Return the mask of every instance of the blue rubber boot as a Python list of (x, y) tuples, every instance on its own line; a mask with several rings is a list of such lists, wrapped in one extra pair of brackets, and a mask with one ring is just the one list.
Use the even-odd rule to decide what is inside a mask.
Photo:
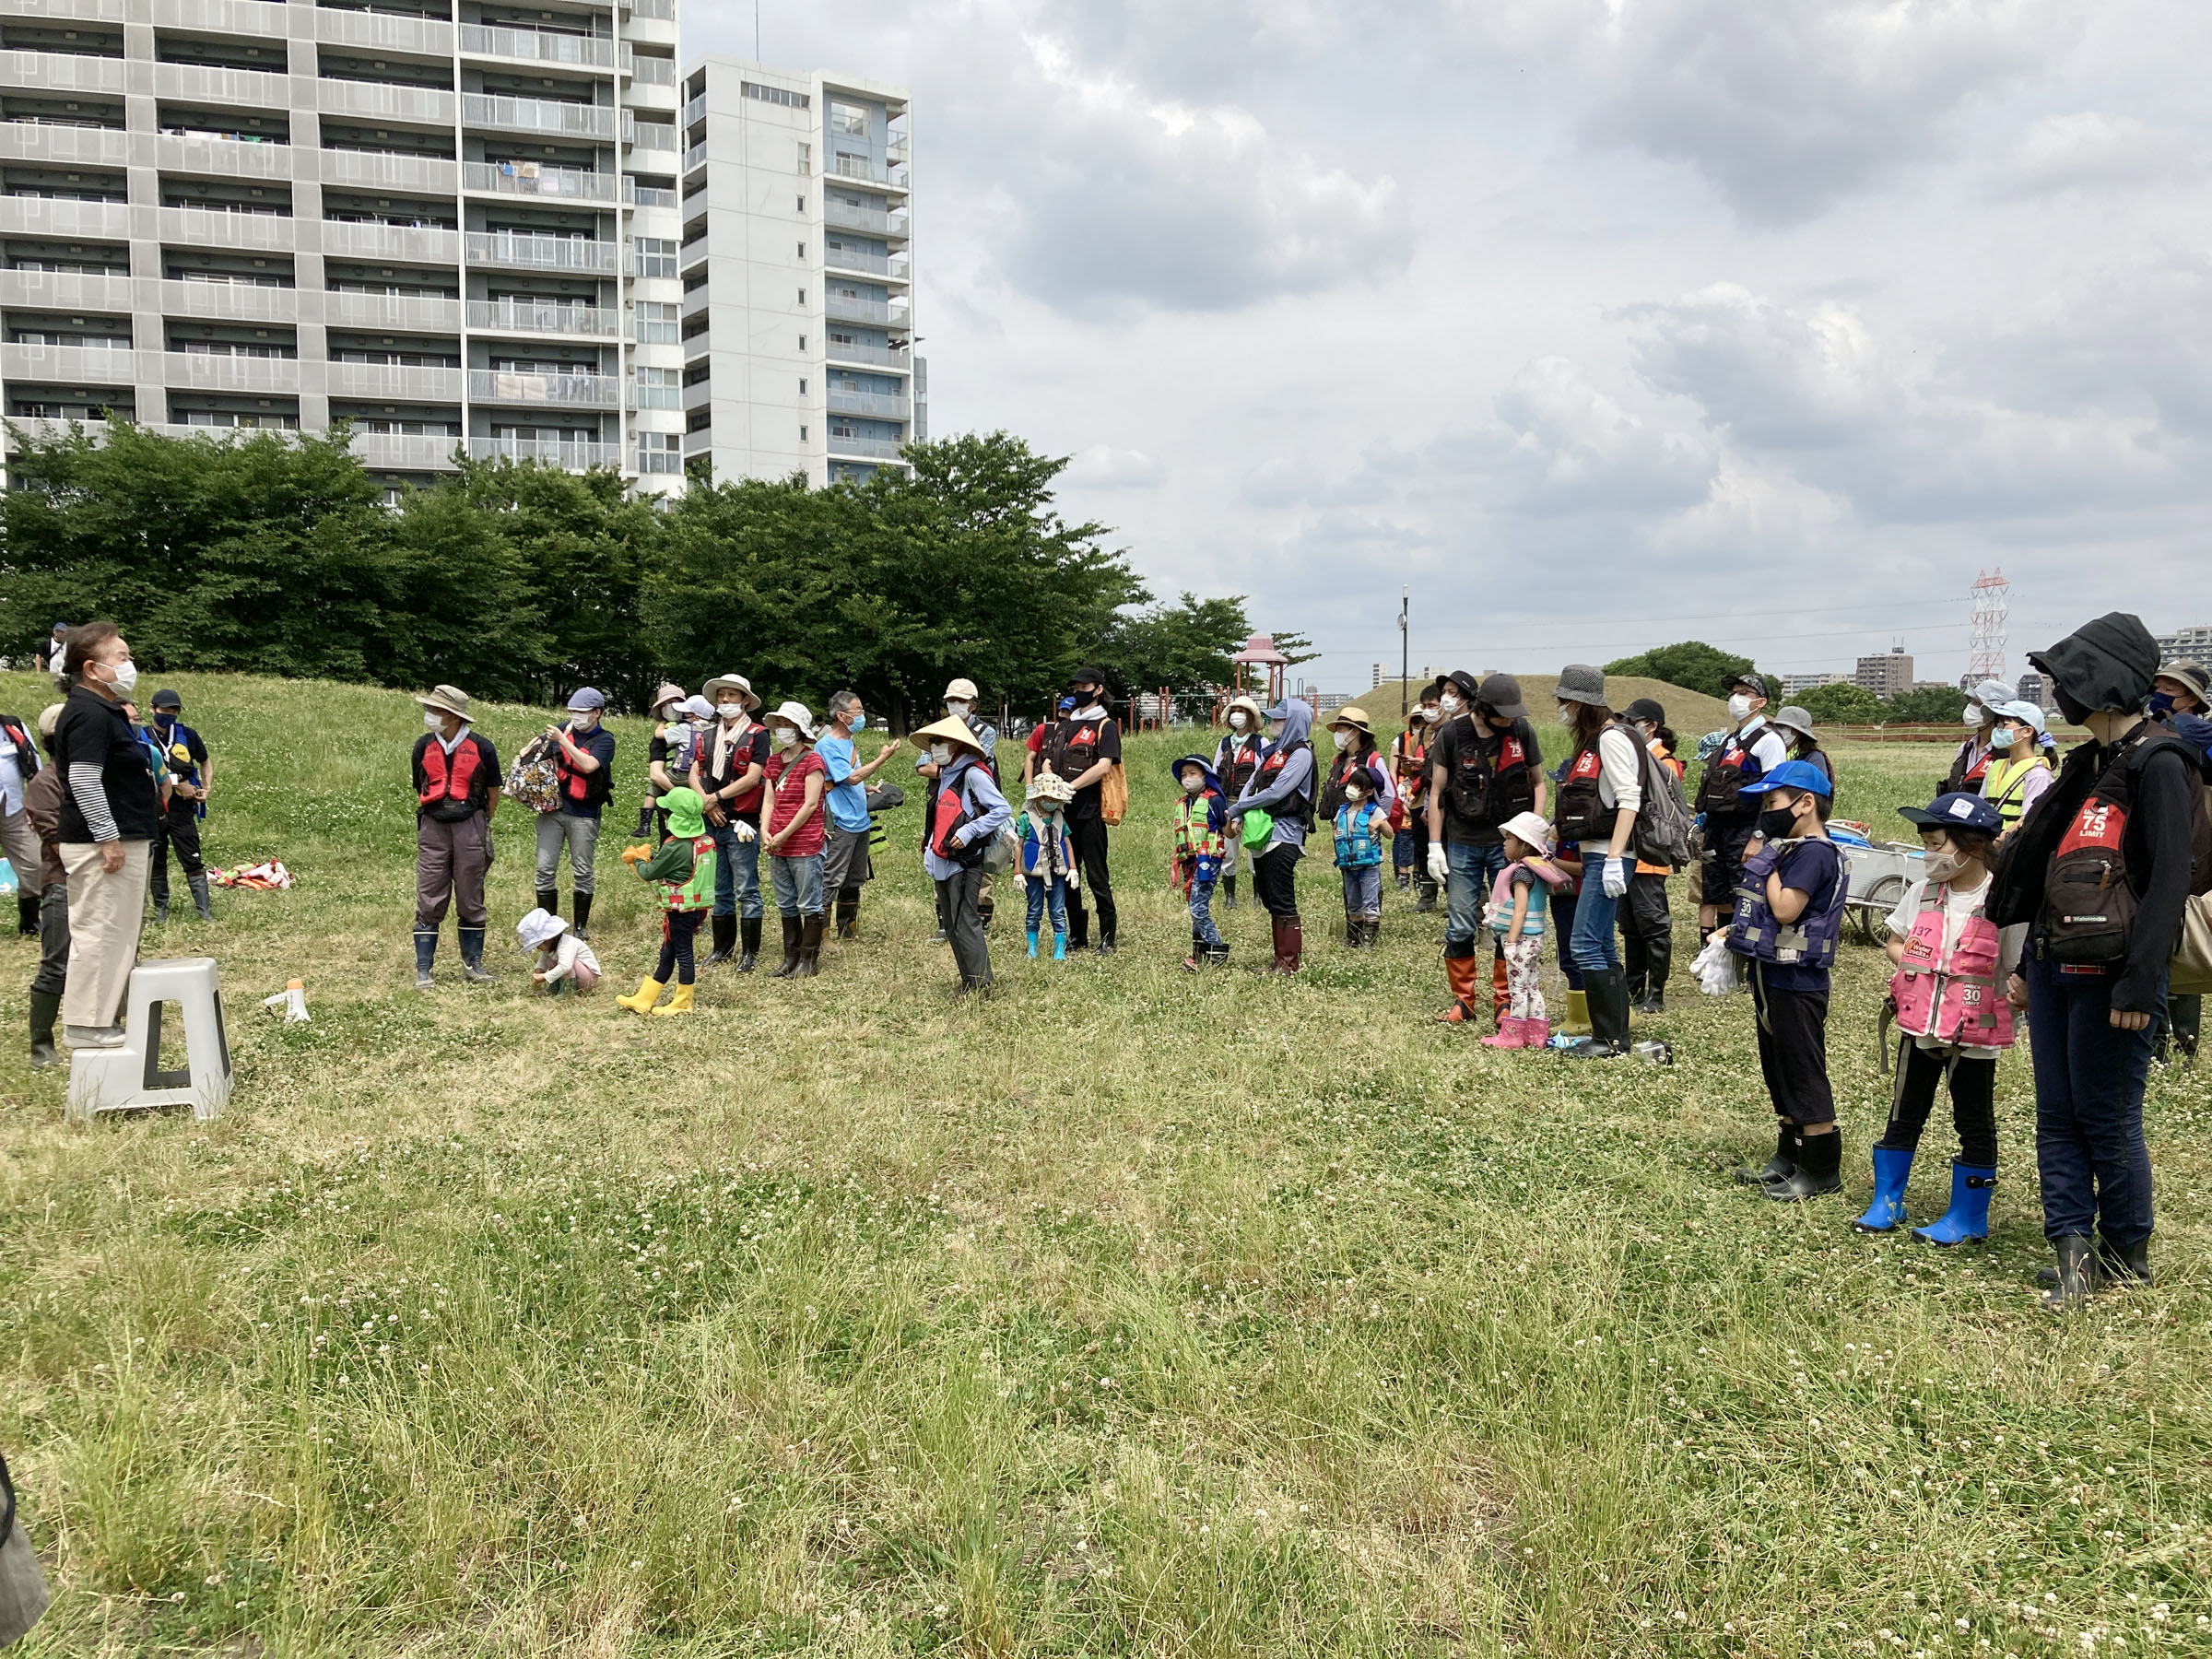
[(1996, 1179), (1995, 1168), (1969, 1166), (1956, 1160), (1952, 1162), (1952, 1192), (1948, 1211), (1930, 1226), (1912, 1230), (1914, 1236), (1939, 1246), (1949, 1247), (1969, 1240), (1986, 1240), (1989, 1230), (1988, 1218)]
[(1040, 930), (1034, 928), (1027, 930), (1027, 954), (1030, 959), (1034, 959), (1039, 955)]
[(1906, 1220), (1904, 1194), (1914, 1155), (1913, 1150), (1897, 1150), (1877, 1146), (1871, 1150), (1876, 1186), (1873, 1201), (1865, 1213), (1852, 1223), (1854, 1230), (1866, 1233), (1882, 1234), (1892, 1232)]
[(1062, 961), (1065, 960), (1066, 944), (1066, 935), (1063, 932), (1055, 932), (1052, 960)]

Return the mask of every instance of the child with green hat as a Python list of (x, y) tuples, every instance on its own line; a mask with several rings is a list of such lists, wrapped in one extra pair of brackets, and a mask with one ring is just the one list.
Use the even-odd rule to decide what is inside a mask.
[[(717, 850), (704, 820), (702, 797), (689, 787), (677, 787), (661, 797), (658, 806), (666, 815), (669, 836), (657, 851), (643, 845), (629, 847), (621, 855), (645, 882), (655, 884), (664, 914), (664, 938), (658, 966), (631, 996), (615, 998), (618, 1004), (640, 1015), (671, 1016), (692, 1011), (696, 977), (694, 940), (700, 920), (713, 903)], [(677, 987), (665, 1006), (654, 1006), (673, 975)]]

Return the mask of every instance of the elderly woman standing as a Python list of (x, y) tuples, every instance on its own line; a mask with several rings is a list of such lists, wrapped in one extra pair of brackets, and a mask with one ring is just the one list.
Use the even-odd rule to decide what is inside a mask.
[(783, 928), (784, 958), (772, 977), (812, 977), (818, 973), (824, 925), (823, 863), (827, 836), (822, 803), (829, 774), (828, 767), (812, 747), (815, 735), (808, 709), (789, 700), (769, 715), (767, 722), (772, 750), (764, 771), (771, 802), (760, 846), (770, 856), (771, 886)]
[(120, 1047), (125, 1035), (119, 1020), (139, 943), (149, 875), (150, 847), (159, 827), (161, 808), (147, 751), (123, 708), (137, 678), (130, 649), (112, 624), (94, 621), (70, 630), (58, 678), (67, 690), (55, 729), (54, 759), (65, 784), (56, 834), (68, 888), (71, 941), (63, 1008), (65, 1043), (71, 1047)]
[(758, 830), (771, 741), (765, 728), (749, 719), (760, 701), (743, 676), (732, 673), (709, 681), (701, 693), (714, 709), (714, 726), (698, 735), (688, 775), (689, 785), (705, 802), (704, 815), (717, 849), (712, 928), (713, 949), (709, 965), (728, 960), (742, 931), (742, 952), (736, 963), (738, 972), (752, 971), (759, 954), (763, 910), (759, 886)]
[(441, 925), (449, 905), (458, 905), (457, 935), (465, 980), (488, 983), (495, 978), (481, 966), (486, 930), (485, 883), (492, 858), (490, 823), (501, 798), (500, 761), (492, 744), (470, 729), (470, 698), (453, 686), (441, 685), (415, 700), (423, 708), (427, 732), (414, 746), (411, 769), (418, 803), (418, 890), (414, 937), (418, 990), (433, 989), (432, 969)]
[(1265, 712), (1275, 731), (1230, 814), (1235, 835), (1241, 838), (1243, 815), (1253, 810), (1266, 811), (1274, 822), (1266, 843), (1253, 860), (1254, 887), (1272, 924), (1273, 953), (1270, 964), (1257, 971), (1263, 974), (1298, 973), (1302, 959), (1302, 926), (1297, 904), (1295, 873), (1312, 818), (1320, 783), (1309, 738), (1312, 719), (1312, 707), (1302, 699), (1288, 698)]
[(939, 912), (960, 973), (960, 995), (989, 991), (993, 981), (987, 941), (978, 904), (984, 876), (983, 858), (994, 837), (1011, 821), (1011, 810), (986, 764), (982, 742), (965, 720), (950, 715), (914, 733), (935, 769), (936, 793), (932, 796), (924, 856), (924, 868), (936, 886)]

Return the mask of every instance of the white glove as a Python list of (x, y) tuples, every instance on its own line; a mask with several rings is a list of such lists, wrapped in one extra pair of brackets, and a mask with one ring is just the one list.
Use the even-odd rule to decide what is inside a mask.
[(1450, 870), (1447, 850), (1443, 846), (1432, 844), (1429, 850), (1427, 859), (1427, 869), (1430, 879), (1440, 884), (1448, 882)]
[(1608, 856), (1602, 866), (1602, 885), (1605, 895), (1609, 899), (1618, 900), (1626, 893), (1629, 883), (1625, 857)]
[(735, 840), (741, 843), (750, 842), (756, 840), (758, 832), (753, 826), (740, 819), (730, 819)]
[(1707, 995), (1726, 996), (1738, 988), (1737, 958), (1727, 948), (1725, 933), (1716, 931), (1692, 964), (1692, 974), (1700, 982), (1701, 991)]

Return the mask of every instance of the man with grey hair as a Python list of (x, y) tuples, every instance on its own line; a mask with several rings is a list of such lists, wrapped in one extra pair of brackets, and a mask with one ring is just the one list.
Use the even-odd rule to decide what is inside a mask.
[(823, 868), (824, 893), (836, 895), (836, 937), (845, 941), (857, 940), (861, 886), (873, 877), (869, 848), (871, 827), (865, 784), (901, 745), (895, 736), (867, 764), (858, 764), (853, 735), (865, 725), (865, 710), (857, 691), (841, 688), (830, 699), (828, 728), (814, 747), (827, 769), (829, 786), (823, 800), (829, 821)]

